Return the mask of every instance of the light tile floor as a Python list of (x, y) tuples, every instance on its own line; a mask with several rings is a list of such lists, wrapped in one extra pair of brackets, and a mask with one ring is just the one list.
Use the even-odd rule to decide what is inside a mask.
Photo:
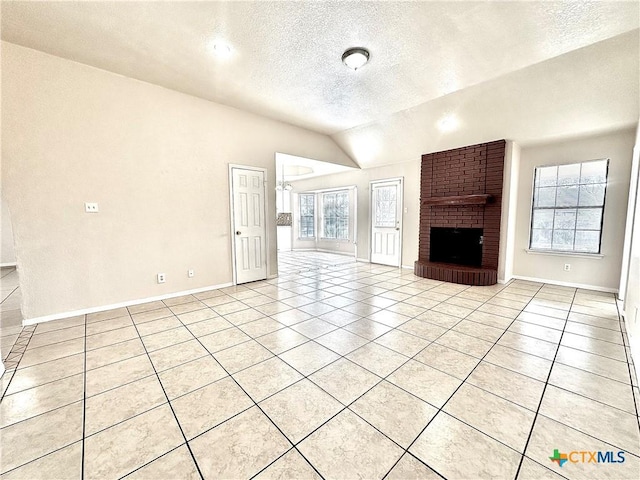
[[(417, 278), (409, 271), (353, 262), (331, 266), (326, 256), (316, 266), (311, 259), (276, 279), (43, 324), (24, 334), (29, 342), (16, 370), (3, 375), (0, 420), (2, 478), (205, 478), (209, 479), (268, 478), (399, 479), (440, 478), (634, 478), (640, 473), (640, 433), (638, 419), (638, 384), (630, 364), (627, 338), (613, 295), (521, 281), (489, 287), (471, 287)], [(549, 459), (555, 451), (624, 451), (624, 464), (567, 463), (561, 468)]]
[(22, 328), (22, 314), (20, 308), (21, 298), (18, 275), (17, 271), (15, 267), (0, 267), (0, 359), (3, 360), (6, 366), (11, 369), (15, 368), (16, 361), (12, 359), (20, 357), (23, 350), (20, 345), (14, 350), (14, 346), (19, 339)]
[(353, 254), (348, 255), (342, 254), (334, 254), (326, 252), (292, 251), (278, 251), (278, 268), (280, 276), (296, 273), (302, 271), (317, 270), (321, 268), (325, 268), (338, 266), (357, 262)]

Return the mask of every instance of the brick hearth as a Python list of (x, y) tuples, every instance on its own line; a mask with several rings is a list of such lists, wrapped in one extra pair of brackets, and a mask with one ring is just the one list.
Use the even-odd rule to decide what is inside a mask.
[[(419, 243), (419, 258), (415, 265), (415, 274), (427, 278), (473, 285), (494, 285), (497, 281), (504, 160), (506, 140), (497, 141), (423, 155), (421, 170), (421, 197)], [(484, 237), (482, 253), (482, 266), (477, 268), (441, 263), (430, 262), (430, 227), (469, 228), (482, 228)]]

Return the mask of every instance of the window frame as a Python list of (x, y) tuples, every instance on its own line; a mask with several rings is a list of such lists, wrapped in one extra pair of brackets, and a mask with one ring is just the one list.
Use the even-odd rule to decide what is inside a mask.
[[(598, 257), (602, 257), (602, 242), (604, 219), (609, 178), (610, 158), (600, 158), (578, 162), (541, 165), (534, 167), (532, 188), (528, 245), (527, 252), (534, 253), (575, 256)], [(576, 184), (570, 184), (578, 187), (578, 196), (580, 193), (580, 186), (585, 185), (604, 185), (602, 201), (601, 205), (569, 206), (557, 206), (557, 190), (553, 206), (539, 207), (536, 206), (536, 180), (540, 169), (550, 167), (565, 167), (579, 164), (581, 173), (584, 164), (606, 161), (604, 182), (581, 183), (580, 181)], [(555, 212), (559, 210), (576, 210), (576, 222), (572, 232), (574, 232), (572, 249), (568, 250), (553, 248), (553, 234), (556, 230), (555, 227)], [(553, 212), (553, 223), (551, 229), (551, 248), (539, 248), (532, 246), (534, 229), (534, 215), (537, 210), (549, 210)], [(578, 211), (587, 209), (601, 209), (600, 220), (598, 230), (577, 229), (578, 215)], [(598, 246), (597, 251), (575, 250), (575, 240), (577, 231), (598, 231), (599, 235)], [(556, 188), (564, 185), (558, 185), (556, 176), (556, 184), (551, 186)]]
[[(316, 206), (316, 193), (299, 193), (298, 196), (298, 206), (299, 210), (298, 219), (299, 223), (298, 228), (298, 238), (301, 240), (315, 240), (316, 238), (317, 227), (316, 222), (317, 215), (316, 214), (317, 209)], [(311, 217), (311, 225), (314, 233), (310, 236), (302, 236), (303, 217), (302, 212), (303, 211), (302, 200), (303, 197), (312, 197), (311, 206), (313, 210)], [(309, 217), (309, 215), (305, 215), (305, 217)]]
[[(335, 190), (325, 191), (321, 192), (322, 197), (321, 222), (320, 221), (321, 229), (321, 233), (320, 240), (326, 241), (349, 242), (351, 239), (351, 216), (350, 212), (351, 204), (349, 189), (339, 189)], [(347, 208), (347, 216), (345, 217), (347, 221), (346, 238), (338, 237), (336, 227), (336, 237), (328, 237), (325, 226), (327, 217), (325, 213), (326, 197), (331, 196), (335, 197), (340, 194), (344, 194), (346, 196)], [(335, 216), (337, 220), (339, 217)]]

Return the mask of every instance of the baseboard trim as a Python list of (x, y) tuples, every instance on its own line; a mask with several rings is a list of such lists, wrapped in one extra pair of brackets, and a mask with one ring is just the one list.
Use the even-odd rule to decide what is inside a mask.
[(48, 315), (26, 319), (23, 319), (22, 324), (24, 326), (72, 317), (94, 313), (151, 302), (161, 300), (218, 289), (233, 286), (232, 282), (182, 291), (158, 296), (150, 297), (112, 304), (88, 308)]
[(568, 282), (566, 282), (541, 278), (524, 276), (514, 275), (510, 278), (534, 282), (543, 283), (561, 286), (591, 290), (604, 292), (611, 293), (617, 293), (619, 289), (601, 286)]
[(15, 262), (10, 262), (6, 263), (0, 263), (0, 267), (17, 267), (17, 263)]
[(321, 249), (319, 248), (315, 250), (316, 252), (329, 253), (340, 255), (342, 256), (355, 257), (354, 253), (350, 252), (346, 252), (338, 251), (327, 249)]
[(291, 250), (293, 252), (315, 252), (330, 253), (345, 256), (355, 256), (354, 253), (350, 252), (337, 251), (335, 250), (319, 248), (296, 248)]

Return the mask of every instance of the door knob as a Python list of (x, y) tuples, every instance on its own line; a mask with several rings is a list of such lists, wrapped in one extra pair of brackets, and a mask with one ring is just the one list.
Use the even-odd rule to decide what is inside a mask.
[(241, 231), (236, 231), (236, 235), (241, 235)]

